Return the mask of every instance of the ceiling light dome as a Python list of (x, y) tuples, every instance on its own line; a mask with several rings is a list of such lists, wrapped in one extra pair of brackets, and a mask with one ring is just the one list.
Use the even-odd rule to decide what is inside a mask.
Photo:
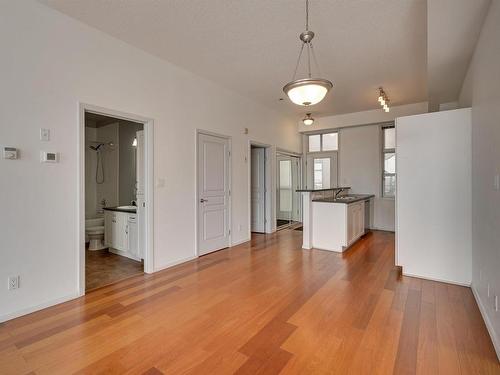
[(304, 79), (301, 79), (290, 82), (284, 86), (283, 90), (294, 104), (306, 106), (317, 104), (322, 101), (328, 92), (333, 86), (331, 82), (325, 79), (319, 79), (308, 78)]
[(304, 117), (302, 121), (303, 121), (304, 125), (309, 126), (313, 124), (314, 123), (314, 119), (312, 118), (311, 113), (307, 113), (305, 117)]
[[(309, 30), (308, 17), (309, 13), (308, 0), (306, 0), (306, 31), (302, 32), (299, 37), (302, 43), (292, 81), (286, 84), (283, 88), (283, 90), (294, 104), (305, 106), (308, 106), (316, 104), (322, 101), (333, 86), (332, 82), (326, 79), (320, 78), (312, 78), (311, 69), (311, 56), (312, 56), (317, 68), (318, 66), (312, 43), (315, 33)], [(298, 68), (304, 47), (306, 47), (307, 53), (307, 60), (308, 78), (299, 79), (295, 79)]]

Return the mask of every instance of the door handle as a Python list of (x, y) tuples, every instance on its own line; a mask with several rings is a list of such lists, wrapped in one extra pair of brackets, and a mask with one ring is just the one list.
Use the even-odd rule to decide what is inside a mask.
[(203, 203), (208, 201), (208, 199), (205, 199), (201, 198), (200, 201), (200, 203)]

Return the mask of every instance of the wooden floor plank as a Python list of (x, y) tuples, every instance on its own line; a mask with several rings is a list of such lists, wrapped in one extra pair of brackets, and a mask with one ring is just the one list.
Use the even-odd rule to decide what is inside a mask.
[(154, 274), (137, 276), (93, 291), (81, 298), (0, 324), (0, 374), (7, 374), (234, 374), (493, 374), (500, 374), (500, 367), (485, 326), (470, 289), (402, 276), (400, 268), (394, 266), (394, 233), (375, 231), (367, 234), (342, 254), (325, 251), (301, 249), (302, 231), (284, 230), (271, 235), (253, 235), (250, 242), (214, 253)]

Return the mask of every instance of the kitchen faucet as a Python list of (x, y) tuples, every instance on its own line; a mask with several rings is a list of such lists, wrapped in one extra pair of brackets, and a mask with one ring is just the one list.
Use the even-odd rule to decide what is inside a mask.
[(341, 188), (337, 189), (334, 193), (334, 199), (337, 199), (339, 194), (344, 191), (344, 188)]

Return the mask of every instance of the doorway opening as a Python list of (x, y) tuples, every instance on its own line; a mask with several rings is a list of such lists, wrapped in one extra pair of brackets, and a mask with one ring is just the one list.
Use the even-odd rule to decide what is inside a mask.
[(301, 174), (301, 161), (300, 157), (290, 154), (279, 152), (277, 154), (277, 191), (276, 226), (278, 230), (292, 226), (299, 226), (302, 220), (301, 194), (296, 191), (300, 188)]
[(250, 201), (249, 205), (250, 215), (250, 226), (249, 233), (272, 233), (272, 186), (271, 168), (270, 164), (271, 158), (271, 146), (262, 144), (255, 142), (250, 142), (249, 146), (249, 183)]
[(101, 109), (93, 106), (81, 105), (80, 176), (80, 294), (87, 292), (145, 272), (152, 272), (151, 255), (151, 232), (152, 219), (150, 215), (149, 203), (151, 183), (150, 137), (145, 134), (151, 132), (152, 121)]

